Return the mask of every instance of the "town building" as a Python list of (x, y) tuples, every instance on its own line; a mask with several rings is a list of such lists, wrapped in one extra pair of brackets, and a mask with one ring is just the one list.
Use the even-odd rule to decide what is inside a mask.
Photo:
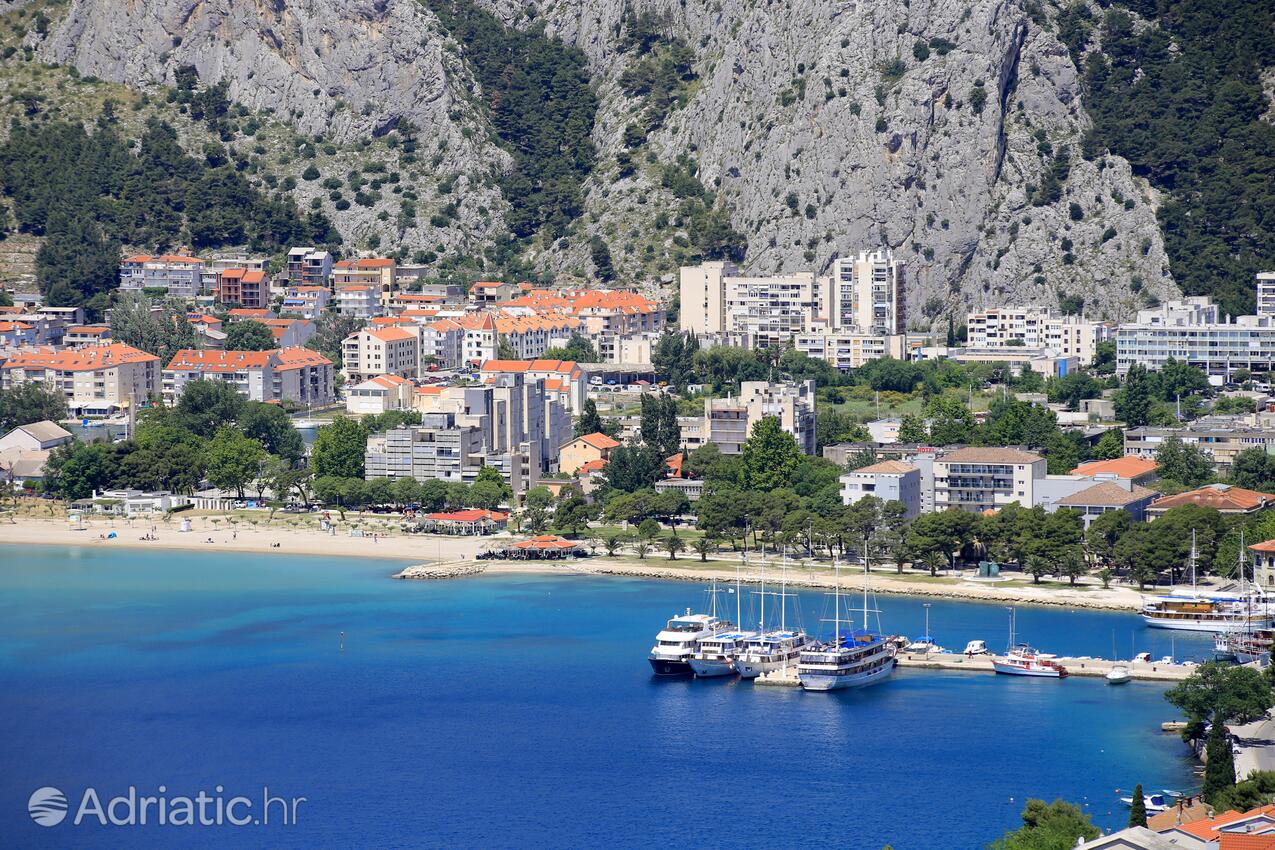
[(456, 368), (462, 365), (465, 335), (465, 329), (457, 322), (451, 319), (440, 319), (420, 325), (416, 332), (418, 338), (419, 354), (423, 373), (432, 363), (441, 368)]
[(778, 418), (781, 429), (793, 436), (802, 452), (809, 455), (815, 454), (816, 441), (815, 384), (812, 379), (804, 382), (784, 383), (759, 381), (742, 383), (739, 396), (705, 399), (702, 425), (698, 435), (683, 433), (683, 439), (687, 447), (692, 449), (709, 442), (716, 444), (723, 454), (740, 454), (744, 443), (751, 434), (754, 426), (766, 417)]
[(469, 300), (480, 306), (491, 306), (514, 297), (522, 291), (517, 284), (498, 282), (479, 281), (472, 284), (469, 290)]
[(934, 359), (945, 359), (964, 364), (977, 363), (998, 364), (1010, 367), (1016, 373), (1026, 368), (1046, 377), (1061, 377), (1079, 370), (1085, 365), (1078, 357), (1065, 355), (1051, 348), (1030, 348), (1009, 346), (984, 348), (935, 346), (923, 346), (916, 350), (916, 358), (921, 360)]
[(898, 501), (904, 505), (906, 517), (910, 519), (919, 515), (921, 507), (921, 474), (917, 467), (901, 461), (887, 460), (868, 465), (840, 476), (842, 503), (853, 504), (866, 496), (873, 496), (885, 502)]
[(0, 367), (0, 385), (7, 389), (27, 381), (35, 381), (62, 392), (72, 414), (84, 416), (105, 416), (143, 402), (161, 391), (159, 357), (121, 343), (58, 350), (39, 348), (14, 352)]
[(174, 494), (169, 491), (145, 491), (133, 489), (117, 489), (100, 491), (94, 490), (90, 498), (77, 500), (71, 503), (71, 509), (101, 514), (130, 516), (158, 514), (193, 504), (191, 498), (183, 495)]
[(1216, 483), (1193, 490), (1174, 495), (1161, 497), (1152, 502), (1147, 509), (1148, 518), (1156, 519), (1172, 508), (1185, 505), (1190, 505), (1214, 509), (1225, 515), (1235, 516), (1257, 513), (1275, 504), (1275, 495), (1258, 492), (1226, 484)]
[(888, 248), (834, 261), (832, 276), (818, 276), (810, 272), (764, 276), (742, 276), (734, 266), (723, 262), (710, 262), (680, 269), (680, 329), (709, 337), (738, 336), (751, 348), (784, 347), (797, 335), (842, 332), (892, 336), (905, 332), (904, 294), (899, 266)]
[(905, 334), (885, 335), (852, 331), (817, 331), (798, 334), (793, 339), (794, 348), (812, 358), (823, 360), (835, 368), (843, 371), (859, 367), (872, 360), (888, 357), (902, 360), (909, 357), (907, 338)]
[(74, 436), (55, 422), (45, 420), (16, 427), (0, 439), (0, 481), (10, 481), (19, 483), (43, 480), (45, 465), (52, 450), (73, 441)]
[(1091, 321), (1075, 315), (1062, 315), (1052, 309), (1036, 306), (1020, 307), (987, 307), (967, 315), (967, 346), (973, 349), (1020, 347), (1032, 349), (1050, 349), (1066, 357), (1076, 357), (1082, 366), (1091, 363), (1096, 355), (1098, 344), (1112, 338), (1114, 334), (1112, 326), (1103, 322)]
[(37, 330), (35, 324), (19, 320), (0, 320), (0, 349), (13, 349), (37, 345)]
[(332, 254), (310, 247), (293, 247), (287, 254), (284, 273), (287, 281), (293, 286), (329, 287), (334, 264)]
[(258, 320), (270, 330), (277, 348), (291, 348), (303, 346), (314, 336), (317, 331), (316, 323), (310, 320), (295, 318), (279, 318), (267, 317)]
[(366, 284), (348, 284), (346, 285), (337, 285), (335, 289), (335, 309), (343, 315), (367, 320), (382, 313), (382, 303), (380, 297), (380, 292), (376, 287)]
[(342, 341), (343, 368), (348, 380), (358, 383), (378, 375), (389, 374), (411, 379), (418, 377), (420, 373), (420, 360), (417, 335), (414, 330), (399, 326), (387, 326), (360, 330)]
[(1238, 316), (1225, 321), (1220, 317), (1218, 306), (1205, 297), (1193, 297), (1171, 301), (1154, 308), (1138, 311), (1135, 321), (1119, 325), (1116, 332), (1117, 358), (1117, 373), (1122, 376), (1136, 363), (1151, 369), (1159, 369), (1171, 358), (1202, 369), (1207, 374), (1228, 382), (1238, 370), (1267, 373), (1275, 366), (1275, 313), (1270, 312), (1270, 305), (1275, 297), (1272, 273), (1262, 273), (1257, 279), (1259, 308), (1256, 315)]
[(1097, 517), (1108, 511), (1125, 510), (1136, 523), (1147, 520), (1147, 509), (1158, 495), (1157, 491), (1141, 486), (1126, 478), (1106, 478), (1061, 499), (1055, 503), (1056, 508), (1076, 509), (1081, 515), (1086, 530)]
[(398, 289), (396, 261), (390, 258), (362, 258), (364, 259), (343, 260), (334, 264), (332, 275), (332, 285), (338, 289), (347, 286), (369, 286), (375, 294), (378, 306), (387, 306)]
[(69, 347), (79, 347), (87, 345), (102, 345), (110, 342), (112, 338), (112, 333), (110, 325), (74, 325), (66, 328), (63, 338), (62, 344)]
[(1014, 503), (1031, 508), (1035, 503), (1035, 489), (1046, 474), (1046, 460), (1039, 455), (1014, 448), (962, 448), (947, 453), (934, 459), (934, 511), (956, 508), (977, 513)]
[(589, 463), (599, 463), (604, 466), (609, 460), (611, 451), (622, 444), (608, 435), (599, 432), (578, 437), (561, 446), (558, 463), (560, 472), (567, 474), (574, 474)]
[(344, 391), (347, 412), (356, 416), (369, 415), (380, 415), (391, 410), (409, 410), (413, 408), (416, 387), (410, 380), (396, 375), (386, 374), (377, 376), (353, 386), (347, 386)]
[(165, 402), (171, 405), (179, 399), (187, 383), (193, 380), (219, 380), (232, 386), (248, 399), (261, 402), (288, 402), (311, 405), (328, 404), (334, 397), (334, 367), (329, 359), (310, 349), (295, 347), (262, 351), (225, 351), (202, 349), (182, 349), (177, 352), (163, 372), (162, 392)]
[(293, 285), (286, 288), (280, 310), (281, 314), (292, 315), (311, 320), (316, 320), (332, 301), (332, 292), (327, 286), (305, 285)]
[(587, 385), (584, 371), (575, 361), (561, 361), (550, 359), (524, 360), (492, 360), (481, 363), (480, 373), (485, 382), (503, 374), (521, 374), (528, 380), (544, 380), (547, 395), (559, 401), (568, 413), (577, 415), (582, 412), (587, 393)]
[(477, 365), (495, 359), (499, 354), (499, 341), (495, 318), (488, 314), (469, 314), (452, 319), (463, 328), (465, 333), (462, 346), (462, 361), (464, 365)]
[(226, 307), (238, 307), (252, 309), (261, 309), (268, 308), (271, 302), (268, 276), (264, 269), (229, 268), (216, 271), (213, 277), (213, 293), (215, 302)]
[(1176, 438), (1185, 444), (1195, 445), (1210, 457), (1219, 473), (1228, 471), (1239, 453), (1249, 448), (1259, 448), (1268, 452), (1275, 452), (1275, 429), (1245, 424), (1242, 420), (1206, 417), (1181, 427), (1165, 427), (1149, 426), (1127, 429), (1124, 434), (1124, 446), (1126, 453), (1143, 459), (1154, 459), (1166, 440)]
[(119, 265), (120, 291), (142, 292), (146, 290), (161, 291), (168, 296), (192, 299), (202, 294), (205, 261), (196, 257), (181, 255), (136, 255), (125, 258)]
[(548, 349), (559, 343), (565, 344), (571, 334), (579, 329), (579, 320), (570, 317), (551, 314), (524, 316), (499, 316), (494, 319), (498, 346), (502, 343), (510, 349), (515, 357), (522, 359), (538, 358)]

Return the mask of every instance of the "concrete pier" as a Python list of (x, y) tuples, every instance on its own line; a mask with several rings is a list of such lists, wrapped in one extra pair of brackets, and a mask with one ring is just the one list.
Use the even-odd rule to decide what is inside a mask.
[[(1168, 664), (1160, 662), (1116, 662), (1105, 659), (1058, 657), (1051, 660), (1065, 668), (1070, 676), (1104, 677), (1115, 665), (1128, 668), (1132, 679), (1171, 682), (1181, 681), (1196, 671), (1197, 667), (1191, 664)], [(899, 667), (970, 672), (994, 673), (991, 655), (969, 656), (959, 654), (935, 654), (901, 653), (895, 658)], [(775, 671), (755, 679), (753, 683), (763, 686), (799, 686), (795, 664), (786, 671)]]

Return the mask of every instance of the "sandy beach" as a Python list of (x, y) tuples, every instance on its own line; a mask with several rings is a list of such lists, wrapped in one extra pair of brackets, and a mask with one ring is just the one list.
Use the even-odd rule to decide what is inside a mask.
[[(685, 555), (674, 562), (655, 555), (641, 561), (632, 556), (561, 561), (475, 561), (475, 555), (494, 538), (388, 534), (354, 537), (344, 530), (332, 535), (313, 527), (287, 525), (283, 518), (270, 525), (239, 523), (231, 529), (222, 517), (193, 515), (193, 531), (182, 533), (176, 525), (94, 517), (85, 519), (83, 531), (70, 528), (66, 520), (21, 516), (0, 523), (0, 543), (256, 553), (383, 559), (401, 565), (418, 564), (428, 571), (454, 564), (460, 573), (472, 575), (475, 564), (489, 574), (570, 574), (696, 581), (735, 580), (736, 564), (728, 559), (704, 563)], [(896, 574), (893, 570), (874, 569), (870, 583), (875, 592), (994, 603), (1038, 604), (1064, 607), (1128, 611), (1140, 608), (1142, 595), (1134, 588), (1122, 586), (1104, 589), (1092, 582), (1074, 587), (1047, 584), (1036, 586), (1020, 581), (981, 583), (950, 577), (933, 578), (919, 573)], [(834, 578), (826, 567), (794, 568), (787, 573), (790, 585), (805, 587), (832, 587)], [(742, 572), (742, 580), (755, 583), (763, 577), (755, 565)], [(861, 579), (848, 571), (842, 577), (844, 588), (859, 588)], [(778, 581), (777, 565), (767, 566), (767, 581)], [(386, 576), (398, 572), (387, 563)], [(142, 539), (153, 532), (155, 540)], [(104, 539), (114, 530), (116, 538)]]

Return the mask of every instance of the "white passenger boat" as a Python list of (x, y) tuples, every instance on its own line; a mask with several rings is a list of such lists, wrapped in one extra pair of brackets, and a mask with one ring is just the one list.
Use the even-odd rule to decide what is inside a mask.
[(693, 673), (690, 663), (691, 658), (697, 650), (699, 641), (737, 630), (734, 624), (718, 616), (716, 599), (718, 592), (715, 579), (710, 590), (710, 614), (692, 613), (688, 607), (683, 615), (674, 615), (656, 637), (656, 642), (648, 655), (648, 659), (654, 673), (660, 676), (685, 676)]
[[(787, 598), (793, 595), (786, 592), (786, 551), (784, 565), (781, 575), (781, 590), (777, 593), (765, 590), (764, 564), (763, 567), (761, 589), (758, 595), (760, 603), (759, 633), (747, 640), (743, 649), (736, 659), (736, 671), (742, 678), (752, 679), (775, 670), (783, 670), (796, 666), (802, 650), (812, 643), (813, 638), (800, 628), (790, 628), (787, 623)], [(774, 596), (778, 598), (779, 617), (776, 629), (766, 621), (766, 596)]]
[[(834, 561), (834, 630), (831, 640), (813, 643), (801, 652), (798, 663), (798, 679), (805, 690), (824, 691), (871, 685), (889, 676), (896, 664), (894, 645), (885, 640), (878, 630), (874, 631), (868, 628), (868, 574), (865, 557), (865, 581), (863, 603), (863, 628), (848, 633), (842, 629), (839, 569)], [(848, 617), (844, 625), (850, 626)]]
[[(1198, 555), (1194, 529), (1188, 567), (1192, 578), (1192, 590), (1177, 592), (1145, 600), (1141, 613), (1142, 618), (1148, 627), (1214, 633), (1248, 631), (1272, 626), (1272, 608), (1260, 595), (1247, 592), (1240, 595), (1200, 593), (1195, 587)], [(1243, 564), (1243, 546), (1241, 546), (1241, 577), (1247, 587)]]

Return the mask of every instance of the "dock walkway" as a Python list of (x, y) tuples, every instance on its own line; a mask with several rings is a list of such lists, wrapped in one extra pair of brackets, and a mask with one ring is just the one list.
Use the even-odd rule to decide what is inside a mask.
[[(1171, 664), (1160, 662), (1122, 662), (1093, 658), (1058, 657), (1051, 660), (1066, 669), (1070, 676), (1104, 677), (1116, 665), (1127, 667), (1132, 679), (1172, 682), (1181, 681), (1197, 670), (1194, 664)], [(968, 672), (994, 673), (991, 655), (967, 656), (960, 654), (936, 654), (900, 653), (896, 658), (899, 667)], [(784, 671), (775, 671), (754, 680), (757, 685), (799, 687), (795, 665)]]

